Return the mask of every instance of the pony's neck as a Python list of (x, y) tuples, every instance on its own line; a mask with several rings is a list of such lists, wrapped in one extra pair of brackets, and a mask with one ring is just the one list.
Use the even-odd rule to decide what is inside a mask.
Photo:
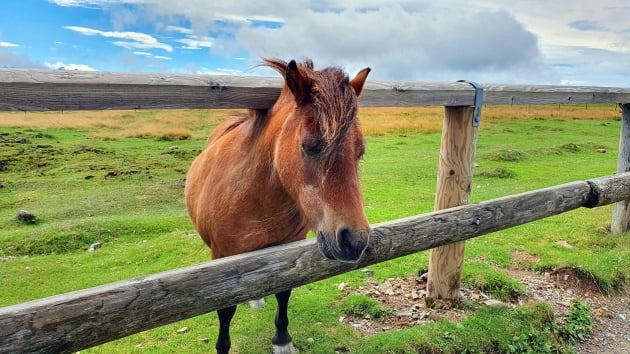
[[(285, 106), (274, 105), (267, 113), (264, 129), (261, 134), (257, 143), (260, 144), (259, 148), (264, 151), (265, 160), (263, 169), (267, 179), (266, 183), (268, 188), (264, 193), (264, 198), (270, 207), (267, 211), (267, 215), (262, 224), (271, 223), (263, 228), (272, 231), (277, 239), (273, 244), (279, 244), (304, 239), (308, 231), (308, 227), (302, 212), (283, 184), (277, 171), (278, 165), (275, 159), (276, 149), (287, 148), (279, 145), (278, 140), (287, 128), (296, 122), (286, 121), (295, 118), (292, 113), (294, 106), (292, 96)], [(282, 225), (279, 229), (278, 225)]]

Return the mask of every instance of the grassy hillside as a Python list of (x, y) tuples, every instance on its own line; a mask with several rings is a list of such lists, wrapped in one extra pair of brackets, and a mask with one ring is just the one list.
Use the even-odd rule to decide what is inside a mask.
[[(203, 147), (208, 133), (234, 111), (176, 111), (20, 112), (0, 112), (0, 307), (123, 279), (207, 261), (210, 254), (191, 228), (183, 202), (183, 183), (188, 166)], [(614, 173), (616, 168), (620, 113), (614, 105), (553, 106), (484, 107), (477, 149), (473, 202)], [(554, 316), (544, 303), (511, 309), (478, 309), (459, 325), (449, 321), (366, 337), (338, 319), (343, 315), (343, 292), (337, 286), (344, 282), (354, 289), (369, 281), (360, 270), (296, 289), (290, 304), (290, 328), (296, 344), (303, 352), (322, 353), (345, 350), (368, 353), (388, 343), (393, 353), (430, 348), (444, 352), (465, 350), (466, 337), (491, 327), (507, 328), (504, 334), (489, 331), (487, 340), (467, 349), (482, 351), (495, 345), (502, 350), (529, 341), (513, 339), (529, 333), (549, 345), (565, 347), (550, 328)], [(505, 275), (507, 269), (520, 268), (546, 270), (569, 267), (592, 279), (606, 292), (624, 288), (630, 273), (630, 237), (626, 234), (609, 236), (610, 206), (592, 210), (578, 210), (472, 240), (466, 244), (465, 286), (476, 287), (497, 280), (497, 294), (518, 282)], [(428, 212), (433, 208), (443, 108), (371, 108), (361, 110), (360, 116), (368, 143), (367, 153), (360, 167), (368, 217), (372, 223)], [(215, 314), (208, 314), (109, 343), (85, 352), (203, 352), (212, 348), (218, 324)], [(260, 310), (241, 305), (233, 323), (233, 344), (238, 353), (269, 352), (274, 304)], [(428, 265), (428, 251), (373, 266), (375, 281), (414, 274)], [(38, 217), (28, 224), (15, 218), (20, 210), (28, 210)], [(95, 252), (86, 252), (93, 243), (103, 244)], [(514, 256), (519, 252), (532, 256), (526, 259)], [(177, 334), (177, 328), (188, 327), (187, 333)], [(561, 240), (573, 248), (560, 246)]]

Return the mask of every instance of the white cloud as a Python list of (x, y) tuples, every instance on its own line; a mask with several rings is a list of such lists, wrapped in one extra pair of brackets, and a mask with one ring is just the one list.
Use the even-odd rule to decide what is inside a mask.
[(199, 37), (193, 36), (193, 37), (174, 40), (177, 42), (184, 44), (183, 49), (196, 50), (204, 48), (212, 48), (213, 44), (212, 38), (208, 37)]
[(50, 0), (48, 1), (56, 4), (60, 6), (70, 7), (77, 6), (84, 6), (95, 5), (100, 1), (93, 1), (73, 0)]
[[(395, 80), (454, 81), (461, 78), (480, 81), (499, 79), (538, 81), (543, 79), (542, 59), (536, 36), (527, 30), (506, 11), (479, 9), (457, 13), (445, 8), (427, 6), (426, 12), (404, 7), (399, 4), (382, 5), (378, 10), (345, 9), (334, 12), (304, 11), (300, 18), (288, 18), (282, 28), (268, 28), (264, 26), (242, 26), (236, 34), (237, 42), (247, 48), (250, 53), (257, 56), (279, 56), (285, 58), (311, 57), (319, 66), (335, 64), (345, 67), (351, 74), (366, 66), (371, 66), (374, 70), (370, 77)], [(514, 72), (522, 73), (516, 79)]]
[[(542, 49), (546, 51), (547, 47), (567, 47), (582, 46), (620, 52), (630, 52), (630, 32), (623, 32), (629, 28), (627, 19), (630, 14), (630, 5), (627, 0), (599, 0), (596, 4), (589, 0), (568, 0), (546, 1), (534, 3), (524, 0), (511, 2), (508, 9), (515, 17), (540, 38)], [(498, 0), (493, 0), (491, 4), (499, 6)]]
[[(473, 80), (497, 78), (501, 80), (539, 82), (552, 78), (543, 67), (543, 58), (537, 37), (509, 12), (490, 0), (472, 0), (479, 5), (469, 5), (470, 1), (454, 0), (444, 3), (404, 0), (384, 2), (380, 1), (339, 0), (335, 1), (281, 0), (273, 2), (253, 2), (245, 0), (187, 1), (147, 0), (142, 3), (152, 15), (181, 16), (191, 24), (187, 28), (171, 24), (163, 27), (168, 31), (187, 35), (173, 41), (183, 44), (182, 49), (211, 48), (211, 54), (229, 57), (246, 50), (252, 57), (277, 56), (286, 59), (312, 57), (318, 66), (337, 64), (352, 72), (367, 66), (374, 67), (373, 78), (400, 80), (453, 80), (463, 78)], [(203, 35), (208, 33), (221, 33), (215, 39)]]
[(181, 49), (194, 50), (198, 50), (204, 48), (212, 48), (214, 39), (208, 36), (202, 36), (194, 34), (193, 29), (177, 26), (168, 25), (165, 29), (170, 32), (174, 32), (186, 35), (186, 38), (174, 39), (174, 41), (185, 45)]
[(91, 71), (95, 71), (95, 69), (87, 65), (83, 64), (67, 64), (57, 61), (59, 62), (52, 63), (46, 62), (45, 61), (44, 66), (50, 69), (57, 70), (72, 70)]
[(152, 48), (165, 50), (169, 52), (173, 51), (172, 46), (160, 42), (154, 37), (145, 33), (124, 31), (103, 31), (84, 27), (74, 26), (65, 26), (64, 28), (77, 32), (81, 34), (90, 36), (99, 35), (104, 37), (122, 39), (127, 41), (114, 41), (112, 44), (130, 49), (150, 49)]
[(0, 42), (0, 47), (18, 47), (21, 45), (17, 44), (16, 44), (8, 42)]
[(171, 53), (173, 50), (172, 46), (166, 44), (156, 43), (137, 42), (129, 41), (113, 41), (112, 44), (132, 50), (135, 49), (163, 49)]
[[(424, 0), (284, 0), (253, 2), (249, 0), (48, 0), (62, 6), (80, 6), (110, 9), (115, 29), (120, 26), (115, 18), (121, 4), (140, 5), (125, 13), (124, 24), (150, 19), (158, 30), (170, 32), (170, 44), (183, 49), (209, 48), (211, 54), (231, 58), (244, 52), (253, 59), (262, 56), (277, 56), (285, 59), (311, 57), (318, 67), (334, 64), (343, 66), (350, 74), (368, 65), (373, 68), (372, 79), (438, 81), (448, 81), (462, 78), (484, 82), (534, 83), (589, 82), (594, 85), (600, 84), (628, 86), (630, 30), (627, 19), (630, 14), (630, 5), (627, 0), (532, 0), (451, 0), (439, 2)], [(162, 49), (172, 52), (172, 46), (154, 39), (129, 34), (134, 32), (106, 32), (94, 30), (91, 35), (109, 36), (118, 39), (114, 44), (135, 50)]]
[(139, 51), (133, 51), (132, 54), (144, 57), (157, 59), (164, 60), (171, 60), (174, 58), (166, 56), (154, 55), (152, 53)]
[(193, 34), (193, 33), (192, 29), (176, 26), (168, 25), (165, 29), (168, 31), (174, 32), (178, 32), (184, 34)]
[(105, 6), (115, 4), (129, 3), (133, 3), (140, 4), (148, 2), (144, 0), (47, 0), (50, 2), (60, 6), (69, 7), (84, 7), (93, 8)]

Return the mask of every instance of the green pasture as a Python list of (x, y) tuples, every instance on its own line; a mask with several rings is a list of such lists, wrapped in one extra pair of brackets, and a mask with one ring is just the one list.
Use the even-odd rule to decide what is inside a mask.
[[(97, 128), (71, 129), (9, 127), (0, 129), (0, 307), (53, 295), (207, 261), (210, 253), (197, 236), (188, 219), (183, 202), (183, 186), (187, 168), (205, 144), (205, 138), (189, 138), (160, 134), (142, 137), (101, 137)], [(550, 307), (543, 302), (512, 309), (480, 307), (460, 323), (445, 321), (366, 337), (338, 320), (348, 307), (337, 284), (345, 282), (356, 288), (367, 281), (363, 272), (355, 271), (295, 289), (289, 308), (290, 329), (295, 344), (303, 353), (446, 352), (570, 352), (572, 340), (567, 340), (555, 323)], [(620, 124), (618, 120), (559, 120), (540, 118), (535, 119), (482, 121), (478, 139), (472, 203), (569, 182), (613, 174), (616, 168)], [(543, 270), (571, 267), (584, 276), (595, 279), (604, 292), (623, 290), (630, 275), (630, 234), (610, 235), (611, 206), (594, 209), (581, 209), (467, 241), (466, 258), (478, 260), (464, 265), (464, 281), (469, 287), (493, 284), (488, 291), (499, 298), (508, 291), (523, 291), (520, 283), (506, 275), (505, 268), (516, 267)], [(440, 141), (440, 133), (407, 134), (399, 130), (367, 138), (367, 152), (360, 166), (367, 216), (374, 223), (429, 212), (433, 209)], [(215, 313), (210, 313), (111, 342), (82, 353), (200, 353), (212, 350), (219, 326)], [(235, 353), (269, 353), (276, 299), (270, 296), (264, 309), (251, 309), (246, 305), (240, 306), (232, 325), (232, 340)], [(377, 280), (414, 274), (428, 265), (428, 251), (371, 266)], [(536, 255), (540, 261), (524, 261), (513, 258), (514, 250)], [(37, 219), (29, 223), (16, 220), (20, 209), (34, 213)], [(152, 112), (137, 112), (135, 118), (151, 120)], [(103, 246), (90, 253), (86, 250), (97, 241)], [(576, 303), (575, 314), (589, 315)], [(556, 244), (559, 239), (571, 244), (571, 249)], [(185, 333), (176, 333), (181, 327), (189, 327)]]

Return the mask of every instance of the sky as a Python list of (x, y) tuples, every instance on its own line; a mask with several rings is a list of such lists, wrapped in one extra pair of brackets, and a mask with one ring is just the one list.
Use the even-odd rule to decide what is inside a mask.
[(448, 82), (462, 79), (484, 83), (574, 85), (630, 87), (630, 0), (451, 0), (435, 1), (413, 0), (40, 0), (0, 0), (0, 67), (133, 72), (278, 76), (275, 72), (259, 67), (261, 57), (277, 57), (285, 60), (311, 58), (317, 69), (333, 65), (346, 70), (351, 76), (364, 67), (371, 67), (370, 80)]

